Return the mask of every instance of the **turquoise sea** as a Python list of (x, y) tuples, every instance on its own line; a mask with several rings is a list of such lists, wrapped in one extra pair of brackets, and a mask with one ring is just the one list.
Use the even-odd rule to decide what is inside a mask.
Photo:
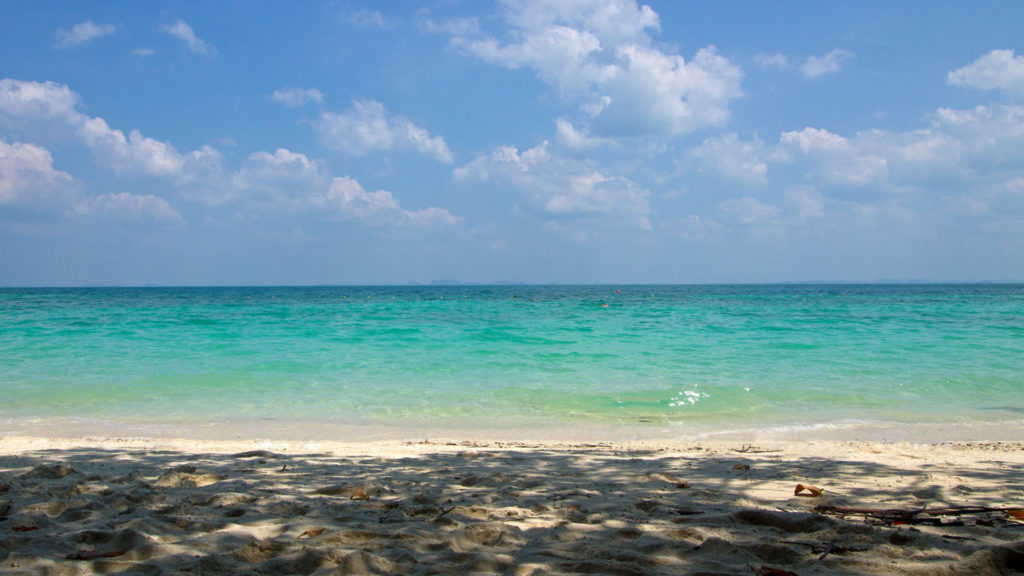
[(1024, 285), (881, 285), (301, 287), (0, 289), (0, 420), (8, 423), (70, 421), (190, 429), (235, 423), (268, 430), (278, 425), (393, 427), (413, 433), (419, 429), (538, 429), (569, 426), (646, 427), (657, 430), (905, 423), (1020, 423), (1024, 416)]

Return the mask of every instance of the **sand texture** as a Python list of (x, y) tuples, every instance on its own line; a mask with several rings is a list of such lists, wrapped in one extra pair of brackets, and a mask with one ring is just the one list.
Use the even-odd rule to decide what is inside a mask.
[(790, 574), (1015, 574), (1024, 570), (1024, 444), (992, 443), (932, 445), (824, 442), (769, 445), (609, 445), (401, 442), (358, 444), (215, 443), (132, 440), (52, 440), (0, 438), (0, 574), (732, 574), (776, 576)]

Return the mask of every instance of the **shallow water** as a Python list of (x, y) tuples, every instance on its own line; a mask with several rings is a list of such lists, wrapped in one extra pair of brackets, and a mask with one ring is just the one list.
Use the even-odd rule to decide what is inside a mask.
[(716, 428), (810, 426), (839, 422), (945, 423), (1020, 422), (1024, 408), (1024, 285), (747, 285), (741, 286), (538, 286), (0, 289), (0, 419), (65, 419), (179, 426), (241, 423), (272, 426), (276, 423), (445, 429), (483, 429), (600, 426)]

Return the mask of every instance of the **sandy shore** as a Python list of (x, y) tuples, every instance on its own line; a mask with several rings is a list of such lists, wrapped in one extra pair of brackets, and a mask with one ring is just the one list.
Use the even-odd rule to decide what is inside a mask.
[(1024, 568), (1024, 442), (938, 444), (822, 441), (631, 443), (398, 442), (349, 443), (14, 437), (0, 437), (0, 574), (495, 574), (928, 574), (1013, 574)]

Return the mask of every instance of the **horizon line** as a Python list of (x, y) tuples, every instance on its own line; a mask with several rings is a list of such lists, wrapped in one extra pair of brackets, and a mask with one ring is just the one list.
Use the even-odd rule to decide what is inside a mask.
[(700, 282), (541, 282), (507, 281), (484, 282), (445, 280), (422, 282), (411, 281), (404, 283), (321, 283), (299, 284), (155, 284), (106, 284), (0, 285), (0, 289), (85, 289), (89, 288), (152, 289), (181, 288), (381, 288), (478, 287), (497, 287), (520, 286), (534, 287), (553, 286), (774, 286), (797, 285), (980, 285), (1013, 285), (1024, 284), (1024, 280), (925, 280), (903, 279), (879, 279), (875, 280), (815, 280)]

